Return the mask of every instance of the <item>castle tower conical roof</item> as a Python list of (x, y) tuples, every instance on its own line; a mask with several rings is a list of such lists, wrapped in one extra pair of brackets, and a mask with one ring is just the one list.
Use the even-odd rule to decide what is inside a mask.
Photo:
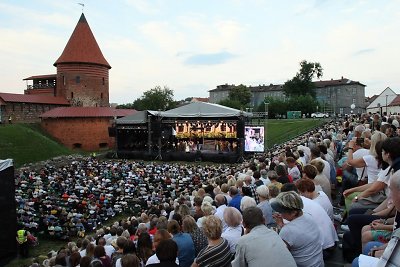
[(111, 67), (103, 55), (91, 30), (83, 13), (82, 14), (62, 54), (54, 64), (56, 66), (61, 63), (89, 63), (101, 65), (111, 69)]

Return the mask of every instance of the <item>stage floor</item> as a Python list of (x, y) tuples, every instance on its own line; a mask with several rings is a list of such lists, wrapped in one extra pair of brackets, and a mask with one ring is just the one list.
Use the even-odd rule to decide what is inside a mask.
[(150, 153), (146, 151), (118, 150), (116, 154), (118, 158), (136, 159), (151, 160), (176, 161), (200, 162), (203, 161), (207, 162), (226, 163), (236, 163), (240, 159), (240, 155), (236, 152), (221, 151), (213, 150), (198, 150), (186, 152), (184, 151), (162, 151), (160, 159), (158, 152), (154, 151)]

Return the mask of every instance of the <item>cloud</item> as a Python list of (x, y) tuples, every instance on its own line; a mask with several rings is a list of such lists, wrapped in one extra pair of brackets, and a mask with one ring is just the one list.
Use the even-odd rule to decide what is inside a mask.
[(357, 51), (353, 53), (353, 56), (358, 56), (371, 53), (376, 51), (376, 49), (372, 48), (368, 48), (366, 49), (362, 49)]
[(161, 4), (157, 1), (156, 0), (156, 4), (152, 3), (154, 1), (140, 0), (125, 0), (125, 2), (129, 5), (133, 7), (138, 11), (144, 14), (149, 15), (153, 15), (157, 14), (161, 12)]
[(186, 59), (184, 63), (187, 65), (216, 65), (225, 63), (231, 60), (236, 57), (236, 55), (223, 51), (224, 52), (213, 53), (203, 54), (199, 54), (191, 56)]

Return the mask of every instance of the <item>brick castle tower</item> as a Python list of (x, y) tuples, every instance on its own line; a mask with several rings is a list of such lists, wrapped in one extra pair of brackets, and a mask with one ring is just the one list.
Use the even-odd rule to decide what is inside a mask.
[(64, 50), (61, 55), (54, 64), (57, 69), (57, 82), (55, 96), (63, 97), (69, 100), (72, 106), (95, 107), (109, 107), (109, 70), (111, 67), (103, 55), (91, 30), (83, 12)]

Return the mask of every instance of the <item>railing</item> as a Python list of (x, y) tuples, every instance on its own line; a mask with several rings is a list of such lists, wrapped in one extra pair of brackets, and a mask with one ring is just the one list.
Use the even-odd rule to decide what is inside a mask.
[(55, 88), (55, 83), (49, 83), (45, 84), (39, 84), (27, 85), (27, 89), (42, 89), (51, 88)]

